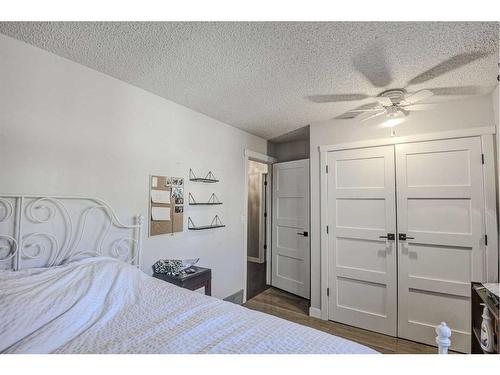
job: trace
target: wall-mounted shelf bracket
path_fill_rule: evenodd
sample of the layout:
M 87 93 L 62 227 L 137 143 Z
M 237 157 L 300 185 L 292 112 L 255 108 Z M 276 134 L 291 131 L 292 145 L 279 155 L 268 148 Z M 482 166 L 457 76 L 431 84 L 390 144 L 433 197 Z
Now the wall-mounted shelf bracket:
M 197 202 L 191 193 L 189 193 L 189 198 L 188 196 L 189 204 L 190 205 L 220 205 L 222 204 L 214 193 L 212 193 L 212 194 L 207 202 Z
M 197 177 L 192 170 L 191 168 L 189 172 L 189 177 L 190 181 L 200 182 L 207 183 L 214 183 L 219 182 L 219 181 L 210 170 L 205 177 L 201 178 L 202 177 Z
M 217 214 L 215 216 L 209 225 L 197 226 L 196 225 L 190 217 L 188 217 L 188 229 L 191 230 L 202 230 L 220 228 L 225 227 L 225 226 L 221 221 Z

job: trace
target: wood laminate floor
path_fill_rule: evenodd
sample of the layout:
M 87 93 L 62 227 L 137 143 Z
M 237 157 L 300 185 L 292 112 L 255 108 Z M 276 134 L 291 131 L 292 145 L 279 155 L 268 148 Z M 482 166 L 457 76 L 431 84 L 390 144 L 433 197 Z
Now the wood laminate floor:
M 248 301 L 243 305 L 248 308 L 266 313 L 307 326 L 341 337 L 351 340 L 372 348 L 382 353 L 393 354 L 436 354 L 438 348 L 373 332 L 350 326 L 330 321 L 326 321 L 308 316 L 309 305 L 309 301 L 278 289 L 271 287 Z
M 266 283 L 266 262 L 260 264 L 258 263 L 247 261 L 247 299 L 251 299 L 264 291 L 270 287 Z

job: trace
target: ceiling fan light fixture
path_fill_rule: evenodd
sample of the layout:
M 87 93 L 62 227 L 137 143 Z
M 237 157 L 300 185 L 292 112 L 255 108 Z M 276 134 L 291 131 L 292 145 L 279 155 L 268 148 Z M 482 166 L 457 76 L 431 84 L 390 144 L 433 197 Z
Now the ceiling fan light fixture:
M 389 118 L 381 125 L 384 127 L 389 127 L 391 128 L 399 125 L 403 123 L 406 119 L 404 117 L 402 118 Z
M 403 123 L 406 119 L 406 117 L 404 113 L 400 110 L 394 106 L 387 109 L 387 120 L 382 123 L 382 127 L 394 127 L 399 125 Z

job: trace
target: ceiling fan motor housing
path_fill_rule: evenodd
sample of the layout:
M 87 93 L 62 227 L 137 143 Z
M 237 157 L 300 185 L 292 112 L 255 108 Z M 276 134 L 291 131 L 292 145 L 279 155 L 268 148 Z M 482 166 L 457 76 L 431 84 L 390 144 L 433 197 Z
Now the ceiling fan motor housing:
M 401 116 L 402 112 L 402 110 L 395 105 L 394 106 L 386 108 L 386 114 L 387 116 L 392 118 L 393 117 L 397 117 Z
M 406 92 L 404 89 L 390 89 L 379 94 L 380 97 L 386 97 L 390 99 L 394 105 L 396 105 L 400 103 L 404 100 Z

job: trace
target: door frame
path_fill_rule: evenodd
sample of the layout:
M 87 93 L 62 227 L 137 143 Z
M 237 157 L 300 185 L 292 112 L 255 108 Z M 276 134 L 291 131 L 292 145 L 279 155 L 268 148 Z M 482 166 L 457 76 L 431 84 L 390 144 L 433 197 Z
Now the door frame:
M 481 138 L 482 151 L 485 156 L 485 162 L 483 166 L 483 182 L 485 205 L 485 228 L 488 235 L 488 243 L 486 254 L 488 261 L 487 276 L 488 282 L 496 282 L 498 278 L 498 261 L 500 256 L 498 241 L 497 193 L 495 166 L 496 156 L 494 140 L 497 129 L 493 126 L 448 131 L 378 139 L 330 145 L 319 146 L 320 160 L 320 272 L 320 297 L 320 312 L 313 315 L 327 321 L 329 316 L 327 291 L 329 278 L 328 269 L 328 255 L 329 251 L 327 227 L 328 223 L 328 187 L 327 180 L 328 152 L 352 149 L 363 148 L 429 141 L 472 137 L 476 136 Z M 317 232 L 312 234 L 317 235 Z
M 244 149 L 244 196 L 243 217 L 241 218 L 243 226 L 243 290 L 243 303 L 247 302 L 247 281 L 248 241 L 247 235 L 248 205 L 248 161 L 252 160 L 266 164 L 270 166 L 278 161 L 277 159 L 268 155 L 247 149 Z M 267 248 L 266 257 L 266 283 L 269 285 L 271 278 L 271 259 L 270 255 L 271 233 L 271 226 L 272 194 L 272 167 L 268 169 L 267 185 L 268 191 L 266 204 L 268 209 L 266 226 L 267 236 L 265 244 Z
M 268 196 L 267 187 L 268 183 L 267 176 L 265 180 L 264 177 L 261 182 L 261 191 L 266 190 L 265 198 L 261 200 L 259 210 L 259 215 L 262 217 L 267 212 L 266 207 L 268 210 Z M 261 222 L 259 226 L 261 233 L 259 233 L 259 248 L 261 245 L 267 246 L 267 236 L 265 237 L 263 235 L 268 235 L 267 230 L 267 226 L 269 219 L 266 215 L 265 220 Z M 251 256 L 247 256 L 248 261 L 262 264 L 267 260 L 261 253 L 261 249 L 259 249 L 259 255 L 256 257 Z M 264 175 L 268 176 L 268 172 Z M 265 240 L 263 244 L 262 243 Z

